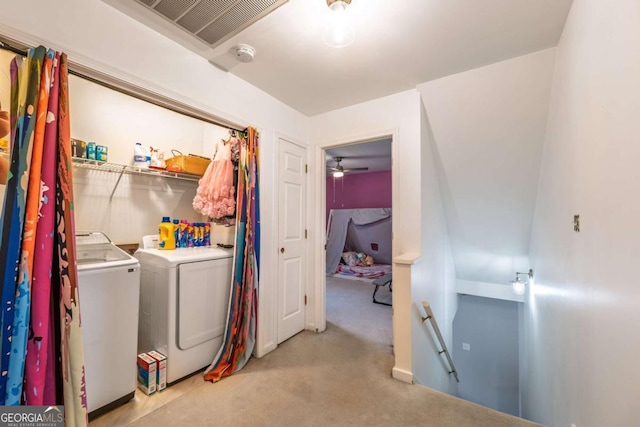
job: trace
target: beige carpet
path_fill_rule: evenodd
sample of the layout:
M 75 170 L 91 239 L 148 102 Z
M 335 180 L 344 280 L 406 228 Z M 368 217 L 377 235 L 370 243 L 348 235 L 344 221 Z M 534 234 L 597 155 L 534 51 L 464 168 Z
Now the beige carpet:
M 327 282 L 328 323 L 326 332 L 319 334 L 305 331 L 281 344 L 277 350 L 260 359 L 253 358 L 243 370 L 216 384 L 206 383 L 198 377 L 179 384 L 154 397 L 138 396 L 134 401 L 94 421 L 91 425 L 176 426 L 438 426 L 446 427 L 481 426 L 530 426 L 534 424 L 416 385 L 408 385 L 392 379 L 390 374 L 393 363 L 391 343 L 391 307 L 373 304 L 370 297 L 374 287 L 368 283 L 329 278 Z M 161 404 L 145 416 L 139 411 L 149 411 L 155 398 Z M 387 295 L 379 292 L 381 299 L 391 297 L 386 290 Z

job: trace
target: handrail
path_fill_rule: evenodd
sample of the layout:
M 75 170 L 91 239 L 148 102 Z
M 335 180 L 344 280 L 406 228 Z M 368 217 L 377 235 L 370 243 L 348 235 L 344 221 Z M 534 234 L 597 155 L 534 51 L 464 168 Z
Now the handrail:
M 428 316 L 422 317 L 422 321 L 429 320 L 442 348 L 439 354 L 445 354 L 451 370 L 448 374 L 453 374 L 457 382 L 460 383 L 459 379 L 458 374 L 453 361 L 447 348 L 429 303 L 423 300 L 422 304 Z

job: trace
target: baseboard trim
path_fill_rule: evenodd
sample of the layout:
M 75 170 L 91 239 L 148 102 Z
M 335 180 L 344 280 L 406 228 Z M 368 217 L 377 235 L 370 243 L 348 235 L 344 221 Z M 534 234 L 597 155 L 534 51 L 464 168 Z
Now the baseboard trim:
M 413 384 L 413 375 L 411 372 L 395 367 L 392 370 L 392 377 L 397 380 L 410 384 Z
M 257 346 L 254 349 L 253 355 L 257 358 L 261 358 L 263 357 L 277 348 L 277 345 L 272 341 L 261 347 Z

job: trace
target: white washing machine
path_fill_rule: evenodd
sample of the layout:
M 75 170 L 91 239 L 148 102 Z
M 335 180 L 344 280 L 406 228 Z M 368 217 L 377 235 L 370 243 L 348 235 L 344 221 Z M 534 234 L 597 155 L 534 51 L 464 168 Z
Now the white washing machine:
M 136 391 L 138 318 L 140 279 L 140 266 L 137 260 L 113 244 L 105 234 L 97 232 L 76 232 L 76 249 L 81 323 L 85 364 L 85 376 L 88 411 L 90 419 L 130 400 Z
M 157 236 L 144 236 L 141 248 L 133 255 L 139 260 L 141 267 L 141 278 L 138 351 L 143 353 L 154 349 L 167 356 L 167 384 L 172 384 L 208 366 L 212 361 L 221 346 L 226 323 L 231 283 L 233 256 L 232 250 L 215 247 L 180 248 L 173 250 L 161 250 L 148 246 L 154 246 L 149 242 L 157 241 Z

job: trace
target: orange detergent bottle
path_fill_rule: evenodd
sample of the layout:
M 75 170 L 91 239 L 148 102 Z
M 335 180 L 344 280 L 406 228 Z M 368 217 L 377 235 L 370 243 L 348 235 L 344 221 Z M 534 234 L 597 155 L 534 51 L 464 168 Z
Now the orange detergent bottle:
M 174 224 L 170 221 L 170 217 L 163 217 L 162 221 L 159 226 L 159 233 L 158 248 L 162 250 L 170 250 L 175 249 L 176 246 L 174 230 Z

